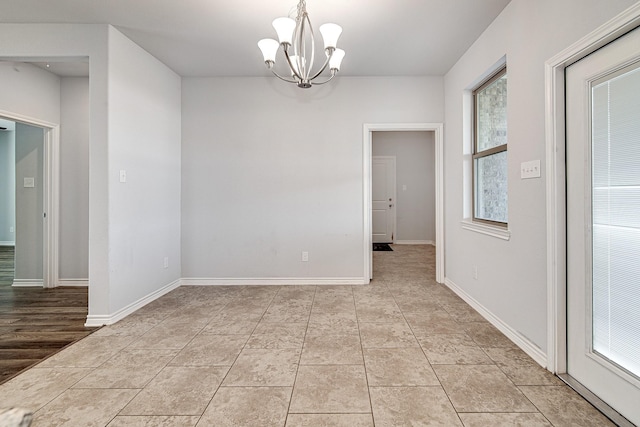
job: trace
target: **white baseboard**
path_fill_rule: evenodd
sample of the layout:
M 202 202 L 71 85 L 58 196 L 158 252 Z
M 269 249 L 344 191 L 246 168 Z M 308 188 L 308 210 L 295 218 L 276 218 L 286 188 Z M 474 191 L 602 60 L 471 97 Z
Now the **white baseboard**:
M 340 278 L 309 278 L 304 278 L 185 278 L 181 279 L 181 284 L 185 286 L 208 286 L 235 285 L 239 286 L 250 285 L 361 285 L 366 284 L 364 278 L 360 277 Z
M 12 286 L 15 287 L 38 287 L 43 288 L 44 284 L 43 280 L 39 279 L 14 279 L 13 282 Z
M 538 347 L 527 338 L 500 319 L 469 295 L 461 288 L 448 278 L 445 278 L 445 285 L 453 291 L 499 330 L 539 364 L 546 369 L 547 363 L 547 355 Z
M 89 285 L 89 279 L 59 279 L 57 285 L 57 286 L 74 287 L 88 287 Z
M 407 245 L 430 245 L 435 246 L 435 242 L 431 240 L 397 240 L 392 244 Z
M 158 290 L 121 309 L 110 315 L 88 315 L 85 325 L 87 327 L 96 327 L 113 324 L 139 309 L 164 295 L 180 286 L 182 280 L 178 279 Z
M 0 246 L 15 246 L 15 241 L 0 241 Z

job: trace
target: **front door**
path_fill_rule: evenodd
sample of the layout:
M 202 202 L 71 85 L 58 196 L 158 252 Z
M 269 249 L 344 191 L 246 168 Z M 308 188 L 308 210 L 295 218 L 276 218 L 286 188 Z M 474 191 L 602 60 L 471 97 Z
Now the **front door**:
M 640 29 L 636 29 L 574 64 L 566 69 L 567 166 L 567 373 L 633 423 L 640 425 Z
M 374 156 L 372 159 L 372 241 L 375 243 L 393 243 L 394 237 L 395 221 L 395 199 L 396 177 L 396 161 L 395 157 L 389 156 Z

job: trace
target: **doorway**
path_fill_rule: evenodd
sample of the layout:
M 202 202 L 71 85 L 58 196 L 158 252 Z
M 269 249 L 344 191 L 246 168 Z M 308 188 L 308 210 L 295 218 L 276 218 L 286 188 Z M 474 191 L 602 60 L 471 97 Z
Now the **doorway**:
M 43 287 L 43 252 L 44 190 L 45 186 L 44 165 L 44 129 L 19 122 L 0 120 L 0 157 L 4 178 L 0 186 L 0 196 L 2 200 L 0 211 L 0 221 L 2 227 L 0 239 L 7 249 L 11 249 L 14 255 L 12 264 L 8 256 L 9 251 L 5 252 L 4 268 L 13 270 L 12 286 L 29 287 Z
M 430 131 L 434 133 L 435 147 L 435 211 L 436 281 L 440 283 L 444 283 L 444 227 L 443 220 L 444 216 L 443 207 L 443 125 L 439 123 L 400 123 L 398 124 L 364 124 L 363 129 L 363 195 L 364 233 L 363 237 L 364 273 L 365 283 L 369 282 L 373 275 L 372 226 L 372 148 L 373 132 L 396 131 L 400 132 L 409 131 Z
M 7 164 L 13 161 L 14 191 L 6 196 L 12 196 L 12 201 L 4 197 L 3 206 L 9 205 L 9 209 L 5 209 L 5 216 L 14 221 L 12 225 L 8 226 L 14 249 L 14 277 L 12 285 L 16 287 L 42 287 L 47 288 L 56 286 L 57 270 L 57 228 L 56 224 L 57 214 L 57 126 L 48 123 L 15 115 L 8 112 L 0 112 L 1 123 L 8 124 L 13 130 L 12 135 L 6 138 L 8 146 L 13 144 L 13 150 L 4 150 L 8 157 L 1 161 Z M 8 213 L 12 208 L 14 215 Z
M 396 228 L 396 156 L 373 156 L 372 161 L 372 243 L 394 243 Z

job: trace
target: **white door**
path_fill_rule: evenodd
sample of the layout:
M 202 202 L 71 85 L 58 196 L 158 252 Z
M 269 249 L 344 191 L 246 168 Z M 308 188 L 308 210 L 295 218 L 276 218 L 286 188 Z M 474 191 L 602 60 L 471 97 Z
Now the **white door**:
M 567 163 L 567 373 L 633 423 L 640 425 L 640 28 L 604 47 L 566 69 Z
M 396 162 L 396 158 L 391 156 L 372 156 L 372 241 L 375 243 L 393 243 L 395 231 L 395 214 Z

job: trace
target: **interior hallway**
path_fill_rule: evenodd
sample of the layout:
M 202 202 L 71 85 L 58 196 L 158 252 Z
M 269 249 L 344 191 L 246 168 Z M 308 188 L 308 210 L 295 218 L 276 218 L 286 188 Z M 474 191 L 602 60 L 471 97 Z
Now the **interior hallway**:
M 402 425 L 490 426 L 511 425 L 544 426 L 600 426 L 611 425 L 597 410 L 532 360 L 452 292 L 434 281 L 434 248 L 430 246 L 395 246 L 393 252 L 374 252 L 375 280 L 368 286 L 281 286 L 181 287 L 116 324 L 104 328 L 0 386 L 0 403 L 36 409 L 35 426 L 297 426 L 392 426 Z

